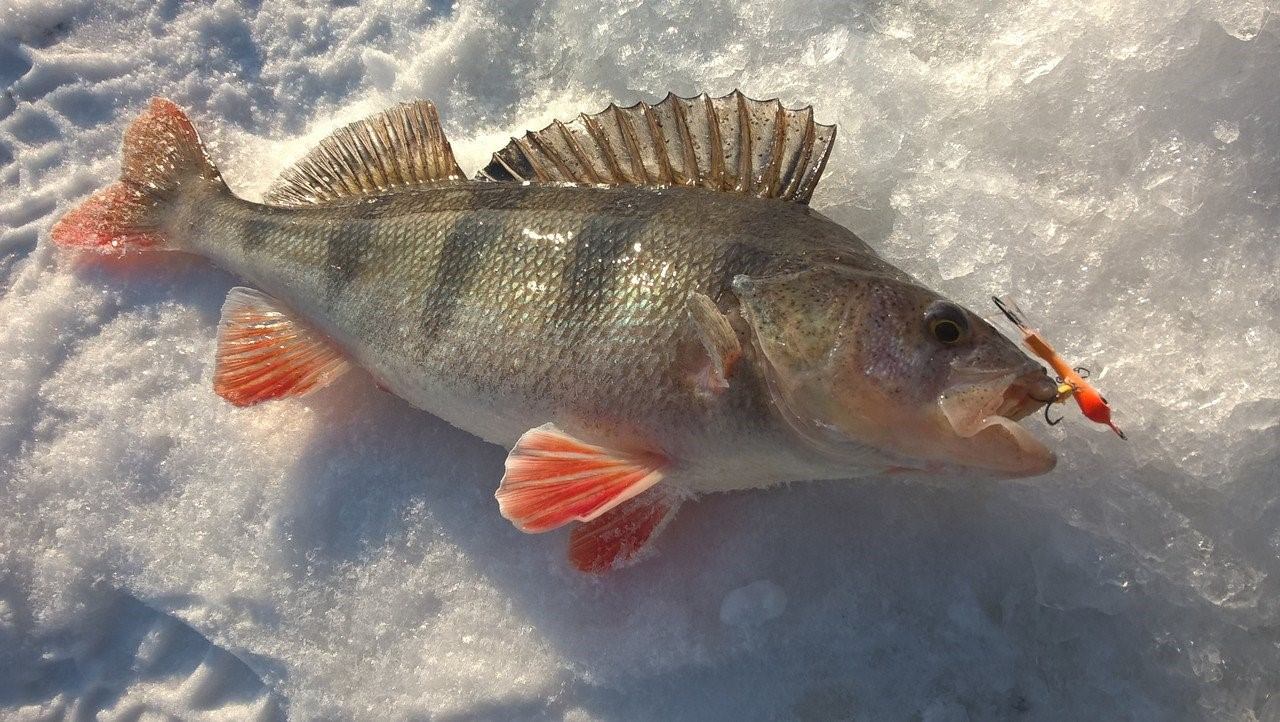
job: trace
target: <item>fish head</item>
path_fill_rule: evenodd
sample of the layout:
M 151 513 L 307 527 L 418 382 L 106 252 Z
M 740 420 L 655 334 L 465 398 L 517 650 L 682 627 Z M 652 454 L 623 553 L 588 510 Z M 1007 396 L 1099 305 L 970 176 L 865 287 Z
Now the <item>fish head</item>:
M 833 457 L 865 460 L 870 449 L 908 468 L 959 466 L 1011 477 L 1040 475 L 1052 469 L 1057 459 L 1047 447 L 1016 422 L 1056 397 L 1057 385 L 1036 362 L 979 316 L 930 290 L 904 279 L 837 267 L 822 267 L 763 279 L 738 276 L 733 285 L 775 407 L 804 440 Z

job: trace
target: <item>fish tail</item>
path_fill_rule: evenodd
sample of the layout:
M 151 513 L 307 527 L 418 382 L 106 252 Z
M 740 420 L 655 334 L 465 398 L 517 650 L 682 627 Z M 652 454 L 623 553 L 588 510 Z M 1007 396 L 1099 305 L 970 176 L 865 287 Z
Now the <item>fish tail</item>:
M 192 123 L 179 107 L 167 99 L 153 98 L 146 109 L 124 133 L 120 180 L 98 191 L 64 216 L 52 228 L 52 238 L 58 245 L 109 253 L 123 253 L 136 250 L 172 249 L 165 222 L 184 194 L 200 191 L 230 192 L 206 152 Z

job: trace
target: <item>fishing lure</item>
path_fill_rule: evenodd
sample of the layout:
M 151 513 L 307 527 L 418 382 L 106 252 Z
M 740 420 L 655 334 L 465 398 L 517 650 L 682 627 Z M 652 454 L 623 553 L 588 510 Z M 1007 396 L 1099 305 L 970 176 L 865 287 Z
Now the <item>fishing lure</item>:
M 1123 431 L 1112 421 L 1109 403 L 1095 387 L 1086 380 L 1088 373 L 1087 369 L 1072 367 L 1044 338 L 1040 333 L 1027 322 L 1025 314 L 1011 297 L 1000 298 L 993 296 L 992 300 L 1009 321 L 1023 333 L 1023 342 L 1032 352 L 1050 365 L 1059 376 L 1059 397 L 1046 405 L 1046 418 L 1052 426 L 1059 422 L 1048 418 L 1048 409 L 1051 404 L 1064 402 L 1073 396 L 1085 417 L 1097 423 L 1108 426 L 1122 439 L 1128 439 Z

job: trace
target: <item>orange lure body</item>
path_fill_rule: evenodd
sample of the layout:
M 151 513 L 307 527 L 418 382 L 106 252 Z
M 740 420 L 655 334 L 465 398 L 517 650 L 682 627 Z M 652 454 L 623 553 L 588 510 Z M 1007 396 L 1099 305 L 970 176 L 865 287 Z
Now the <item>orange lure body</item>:
M 1098 390 L 1093 386 L 1050 345 L 1039 332 L 1027 323 L 1023 314 L 1014 301 L 1007 296 L 1003 299 L 992 297 L 996 304 L 1009 320 L 1016 325 L 1023 335 L 1023 341 L 1027 348 L 1051 366 L 1061 381 L 1070 388 L 1070 395 L 1074 397 L 1084 416 L 1094 422 L 1108 426 L 1122 439 L 1128 438 L 1111 419 L 1111 410 L 1106 400 Z

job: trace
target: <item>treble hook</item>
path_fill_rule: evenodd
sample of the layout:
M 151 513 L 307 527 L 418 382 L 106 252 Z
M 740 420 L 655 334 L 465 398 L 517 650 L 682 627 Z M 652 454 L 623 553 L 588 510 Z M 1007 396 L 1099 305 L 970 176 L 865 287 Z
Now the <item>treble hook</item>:
M 1055 420 L 1050 417 L 1050 410 L 1055 402 L 1051 401 L 1045 404 L 1044 409 L 1044 416 L 1048 425 L 1055 426 L 1062 421 L 1064 417 L 1060 417 Z
M 1085 367 L 1075 367 L 1073 370 L 1082 378 L 1086 379 L 1090 377 L 1091 373 L 1089 369 Z

